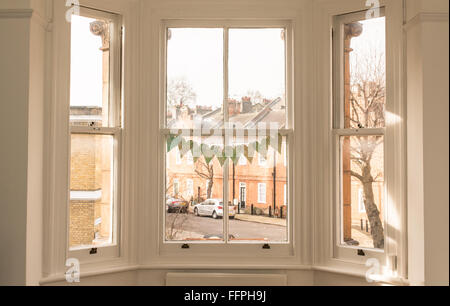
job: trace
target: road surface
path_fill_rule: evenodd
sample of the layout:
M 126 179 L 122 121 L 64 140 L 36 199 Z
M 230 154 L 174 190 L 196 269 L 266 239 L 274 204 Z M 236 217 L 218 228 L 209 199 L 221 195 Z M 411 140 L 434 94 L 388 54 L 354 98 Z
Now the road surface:
M 178 215 L 176 214 L 167 214 L 166 223 L 166 229 L 169 229 L 173 226 L 179 233 L 185 232 L 182 236 L 184 238 L 189 238 L 189 236 L 196 238 L 203 237 L 206 235 L 210 235 L 223 237 L 223 219 L 214 219 L 210 217 L 200 217 L 189 214 L 182 214 Z M 271 242 L 282 242 L 286 241 L 287 233 L 287 229 L 283 226 L 259 223 L 236 220 L 229 220 L 229 233 L 239 240 L 252 239 L 267 239 Z

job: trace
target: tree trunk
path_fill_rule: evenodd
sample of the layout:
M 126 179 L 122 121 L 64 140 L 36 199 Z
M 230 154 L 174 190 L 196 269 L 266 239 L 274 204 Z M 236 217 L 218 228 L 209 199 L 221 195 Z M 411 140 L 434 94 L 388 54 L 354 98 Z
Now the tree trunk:
M 212 196 L 213 180 L 209 180 L 208 184 L 207 195 L 207 199 L 211 199 L 212 197 Z
M 365 181 L 363 183 L 364 197 L 364 201 L 366 212 L 368 218 L 370 223 L 372 239 L 373 239 L 374 248 L 384 249 L 384 233 L 383 224 L 381 220 L 379 211 L 377 205 L 375 204 L 373 190 L 373 185 L 372 181 Z

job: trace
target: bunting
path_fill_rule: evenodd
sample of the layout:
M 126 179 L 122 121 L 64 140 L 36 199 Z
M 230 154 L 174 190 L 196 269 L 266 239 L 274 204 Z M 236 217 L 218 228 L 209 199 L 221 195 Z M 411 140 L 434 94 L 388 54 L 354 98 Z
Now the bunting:
M 189 152 L 191 152 L 195 163 L 200 157 L 203 156 L 207 164 L 210 164 L 214 157 L 218 160 L 221 166 L 223 167 L 229 158 L 236 166 L 242 156 L 247 159 L 249 163 L 253 162 L 255 151 L 267 159 L 267 156 L 270 146 L 280 154 L 282 154 L 282 147 L 283 137 L 279 134 L 276 136 L 267 136 L 260 141 L 256 141 L 246 145 L 224 146 L 214 145 L 210 146 L 206 144 L 200 144 L 192 140 L 186 140 L 181 136 L 171 135 L 167 137 L 167 153 L 171 152 L 174 148 L 178 147 L 181 157 L 183 157 Z

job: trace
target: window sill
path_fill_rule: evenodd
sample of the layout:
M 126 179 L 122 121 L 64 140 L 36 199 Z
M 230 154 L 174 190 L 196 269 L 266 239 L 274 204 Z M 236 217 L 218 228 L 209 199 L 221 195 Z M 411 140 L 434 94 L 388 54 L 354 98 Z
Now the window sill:
M 353 269 L 355 268 L 350 269 L 341 267 L 321 266 L 312 266 L 312 270 L 321 272 L 325 272 L 343 275 L 361 278 L 366 278 L 366 273 L 368 268 L 364 266 L 365 272 L 360 269 Z M 410 286 L 409 280 L 401 277 L 397 277 L 385 275 L 376 275 L 372 276 L 374 283 L 398 286 Z
M 149 270 L 159 270 L 163 269 L 172 270 L 243 270 L 297 270 L 311 271 L 313 267 L 309 266 L 287 264 L 279 265 L 270 265 L 256 264 L 252 265 L 244 264 L 226 264 L 219 266 L 212 264 L 187 264 L 165 263 L 150 263 L 152 264 L 141 265 L 125 264 L 121 264 L 99 267 L 93 267 L 82 269 L 80 275 L 80 279 L 110 274 L 134 271 Z M 65 274 L 58 273 L 46 277 L 40 280 L 39 284 L 42 286 L 66 281 Z
M 92 277 L 110 274 L 124 272 L 135 271 L 139 269 L 140 266 L 126 263 L 111 262 L 104 266 L 95 266 L 91 264 L 84 269 L 81 269 L 80 278 Z M 65 282 L 66 280 L 65 274 L 59 273 L 54 274 L 41 279 L 39 283 L 41 286 L 61 282 Z
M 252 265 L 244 264 L 226 264 L 219 266 L 212 264 L 198 264 L 156 263 L 141 265 L 122 263 L 110 263 L 108 266 L 98 267 L 91 266 L 81 271 L 81 279 L 88 277 L 92 277 L 116 273 L 146 270 L 159 270 L 163 269 L 172 270 L 176 270 L 180 269 L 187 270 L 243 270 L 288 270 L 325 272 L 361 278 L 366 278 L 365 272 L 356 269 L 352 269 L 324 266 L 316 266 L 289 264 L 273 264 L 269 265 L 257 264 Z M 374 278 L 374 282 L 381 284 L 399 286 L 410 286 L 409 280 L 400 277 L 380 276 Z M 44 278 L 38 283 L 41 285 L 47 285 L 65 281 L 65 274 L 56 274 Z

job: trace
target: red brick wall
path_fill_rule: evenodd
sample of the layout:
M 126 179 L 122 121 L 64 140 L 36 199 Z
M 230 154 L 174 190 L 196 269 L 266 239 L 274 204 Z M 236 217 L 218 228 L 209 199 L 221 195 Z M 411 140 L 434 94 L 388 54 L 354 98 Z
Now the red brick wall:
M 269 206 L 273 207 L 273 186 L 274 154 L 272 149 L 269 149 L 268 157 L 266 162 L 266 166 L 260 166 L 257 152 L 251 164 L 247 161 L 247 165 L 235 165 L 235 199 L 239 199 L 240 183 L 245 183 L 247 196 L 246 201 L 247 206 L 253 205 L 267 212 Z M 167 167 L 168 189 L 168 195 L 173 197 L 173 188 L 172 186 L 174 178 L 179 180 L 179 189 L 182 197 L 186 199 L 187 192 L 186 188 L 188 179 L 192 179 L 194 183 L 194 197 L 197 198 L 198 187 L 200 187 L 202 198 L 206 197 L 206 179 L 200 178 L 195 172 L 195 165 L 188 165 L 186 156 L 182 159 L 181 164 L 177 165 L 176 162 L 177 149 L 173 149 L 167 156 L 168 162 Z M 287 185 L 287 170 L 284 164 L 284 157 L 277 153 L 277 160 L 276 169 L 277 173 L 276 180 L 276 207 L 284 206 L 285 201 L 284 196 L 284 186 Z M 223 171 L 216 157 L 212 162 L 214 166 L 215 173 L 212 198 L 223 198 Z M 258 203 L 258 183 L 266 183 L 266 203 Z M 230 164 L 229 177 L 229 200 L 233 201 L 233 168 Z

